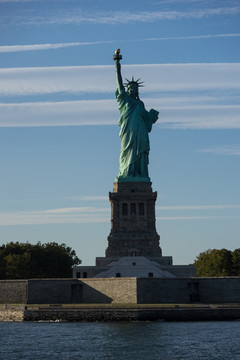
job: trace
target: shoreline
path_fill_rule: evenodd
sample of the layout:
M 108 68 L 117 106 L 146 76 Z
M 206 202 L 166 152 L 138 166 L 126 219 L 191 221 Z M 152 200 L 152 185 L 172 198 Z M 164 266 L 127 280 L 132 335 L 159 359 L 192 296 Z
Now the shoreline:
M 43 304 L 39 305 L 13 304 L 0 305 L 0 321 L 35 321 L 78 322 L 89 322 L 134 321 L 223 321 L 227 321 L 240 320 L 240 304 L 193 304 L 149 304 L 145 305 L 127 304 L 117 304 L 112 305 L 106 304 L 68 304 Z

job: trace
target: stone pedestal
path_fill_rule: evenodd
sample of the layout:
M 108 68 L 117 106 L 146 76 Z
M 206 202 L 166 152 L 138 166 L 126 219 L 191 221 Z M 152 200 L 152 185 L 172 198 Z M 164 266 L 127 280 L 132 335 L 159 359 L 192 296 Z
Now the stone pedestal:
M 155 204 L 157 197 L 157 192 L 153 192 L 150 182 L 120 182 L 114 184 L 113 192 L 108 193 L 111 205 L 111 231 L 108 237 L 108 246 L 106 250 L 106 257 L 142 256 L 149 257 L 158 257 L 162 256 L 162 252 L 158 242 L 160 238 L 156 231 L 155 222 Z

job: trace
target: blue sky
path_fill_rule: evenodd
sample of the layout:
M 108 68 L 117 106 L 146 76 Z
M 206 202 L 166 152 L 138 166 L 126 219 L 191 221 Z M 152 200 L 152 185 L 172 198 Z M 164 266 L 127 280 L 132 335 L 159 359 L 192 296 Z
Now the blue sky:
M 240 149 L 240 2 L 236 0 L 223 1 L 173 0 L 126 1 L 104 0 L 0 0 L 0 231 L 0 244 L 12 241 L 47 242 L 52 241 L 63 242 L 75 249 L 85 266 L 93 264 L 96 256 L 104 256 L 110 225 L 110 209 L 108 195 L 118 171 L 120 143 L 117 123 L 119 115 L 114 94 L 116 86 L 114 66 L 112 56 L 116 48 L 121 48 L 123 78 L 138 77 L 146 84 L 139 93 L 147 109 L 154 108 L 161 114 L 150 135 L 151 146 L 149 171 L 154 191 L 159 192 L 156 207 L 157 227 L 164 256 L 172 255 L 175 264 L 190 264 L 199 253 L 210 248 L 239 249 L 240 217 L 239 163 Z

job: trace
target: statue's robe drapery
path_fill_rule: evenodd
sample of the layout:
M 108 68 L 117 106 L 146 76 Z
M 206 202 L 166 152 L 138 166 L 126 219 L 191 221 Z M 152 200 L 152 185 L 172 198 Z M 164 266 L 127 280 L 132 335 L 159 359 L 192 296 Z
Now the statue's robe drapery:
M 150 181 L 148 173 L 149 154 L 150 146 L 148 133 L 151 131 L 152 125 L 156 120 L 156 111 L 151 111 L 149 112 L 145 109 L 144 104 L 141 100 L 134 98 L 127 93 L 124 88 L 120 91 L 116 90 L 116 97 L 119 104 L 119 110 L 121 114 L 118 124 L 121 128 L 119 135 L 121 140 L 120 165 L 119 174 L 116 181 Z

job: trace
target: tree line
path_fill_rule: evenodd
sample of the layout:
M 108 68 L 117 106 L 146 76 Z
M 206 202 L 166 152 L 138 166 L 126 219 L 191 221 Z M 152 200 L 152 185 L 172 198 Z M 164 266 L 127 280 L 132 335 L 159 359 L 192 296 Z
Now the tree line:
M 72 278 L 72 267 L 81 263 L 81 260 L 77 257 L 76 252 L 64 244 L 59 244 L 53 242 L 42 244 L 39 242 L 34 245 L 27 243 L 11 242 L 4 245 L 0 246 L 0 279 L 17 279 L 40 278 Z M 207 250 L 199 254 L 193 264 L 196 266 L 196 276 L 201 277 L 240 276 L 240 248 L 232 251 L 226 249 L 216 250 L 218 249 Z
M 81 260 L 77 257 L 76 252 L 64 244 L 57 244 L 56 242 L 52 242 L 43 244 L 40 242 L 34 245 L 27 243 L 11 242 L 4 245 L 0 246 L 0 279 L 16 279 L 39 278 L 67 278 L 72 277 L 72 266 L 80 264 Z
M 225 249 L 218 250 L 216 249 L 210 249 L 199 254 L 193 264 L 196 266 L 196 275 L 199 277 L 210 277 L 233 276 L 240 276 L 240 248 L 232 251 Z

